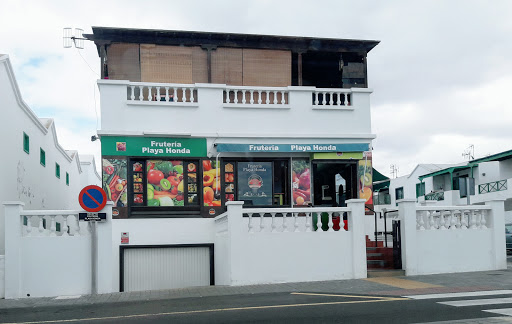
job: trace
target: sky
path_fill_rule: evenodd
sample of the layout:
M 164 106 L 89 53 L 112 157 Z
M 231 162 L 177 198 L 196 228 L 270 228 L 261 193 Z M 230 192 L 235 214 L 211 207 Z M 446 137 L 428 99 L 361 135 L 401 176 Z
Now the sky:
M 91 33 L 93 26 L 200 31 L 377 40 L 381 42 L 368 55 L 369 87 L 373 89 L 371 97 L 372 131 L 377 137 L 373 142 L 373 166 L 385 175 L 391 176 L 391 165 L 398 166 L 398 176 L 408 175 L 419 163 L 459 163 L 464 161 L 463 152 L 473 144 L 475 158 L 512 149 L 512 110 L 507 99 L 512 86 L 512 1 L 506 0 L 415 0 L 380 0 L 250 1 L 230 0 L 144 1 L 0 0 L 0 53 L 9 55 L 24 100 L 39 117 L 55 119 L 59 143 L 67 150 L 78 150 L 80 154 L 94 154 L 99 168 L 101 142 L 89 140 L 101 128 L 99 95 L 96 82 L 99 77 L 99 59 L 94 43 L 85 40 L 85 49 L 63 48 L 63 27 L 82 28 L 85 33 Z

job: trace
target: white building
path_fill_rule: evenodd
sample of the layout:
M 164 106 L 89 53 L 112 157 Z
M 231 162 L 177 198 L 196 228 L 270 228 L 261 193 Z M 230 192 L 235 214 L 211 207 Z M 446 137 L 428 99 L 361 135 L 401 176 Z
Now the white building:
M 0 136 L 4 139 L 1 144 L 2 158 L 0 162 L 0 170 L 2 170 L 2 180 L 0 184 L 0 204 L 7 201 L 20 201 L 24 203 L 26 209 L 77 209 L 79 206 L 77 198 L 80 191 L 86 184 L 101 184 L 101 179 L 96 171 L 94 157 L 85 155 L 81 160 L 77 151 L 67 151 L 62 148 L 57 139 L 54 121 L 50 118 L 38 118 L 23 100 L 8 55 L 0 55 L 0 106 L 1 114 L 5 117 L 0 128 Z M 4 253 L 4 209 L 1 205 L 0 212 L 0 258 Z

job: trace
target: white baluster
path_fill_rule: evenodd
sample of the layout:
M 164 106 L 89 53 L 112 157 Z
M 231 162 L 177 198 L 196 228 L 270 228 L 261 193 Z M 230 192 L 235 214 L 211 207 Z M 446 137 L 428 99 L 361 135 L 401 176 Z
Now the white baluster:
M 330 94 L 330 100 L 329 105 L 333 106 L 331 105 L 333 105 L 333 100 L 334 100 L 333 96 L 333 92 L 328 93 Z
M 130 86 L 131 90 L 131 94 L 130 98 L 132 102 L 133 101 L 135 100 L 135 96 L 134 91 L 135 86 L 131 85 L 133 86 Z
M 306 213 L 305 226 L 305 231 L 307 232 L 311 232 L 312 222 L 312 220 L 311 213 Z
M 165 102 L 169 102 L 170 101 L 169 94 L 169 88 L 167 85 L 165 88 Z
M 194 102 L 195 101 L 194 94 L 194 89 L 192 88 L 190 88 L 190 102 Z
M 150 86 L 148 86 L 148 92 L 147 99 L 148 101 L 152 101 L 151 94 L 152 87 Z
M 61 226 L 61 231 L 62 235 L 60 236 L 69 236 L 68 233 L 67 216 L 63 216 L 63 220 Z
M 182 98 L 181 102 L 187 102 L 186 97 L 186 90 L 187 90 L 184 86 L 182 89 Z
M 314 91 L 316 92 L 314 92 L 315 100 L 315 105 L 319 105 L 319 92 Z
M 178 95 L 178 90 L 177 92 L 178 88 L 177 87 L 173 87 L 173 100 L 174 102 L 178 102 L 179 101 L 178 97 L 177 93 Z
M 419 230 L 425 230 L 424 223 L 424 218 L 423 220 L 424 215 L 422 214 L 418 215 L 420 216 L 419 223 Z M 428 212 L 424 213 L 427 215 L 428 215 Z
M 317 230 L 318 232 L 322 232 L 323 231 L 322 226 L 321 217 L 321 213 L 317 213 Z
M 264 220 L 264 214 L 262 213 L 258 214 L 260 215 L 260 232 L 263 232 L 265 227 Z
M 450 228 L 451 230 L 455 230 L 457 229 L 456 226 L 457 223 L 456 218 L 454 212 L 455 211 L 451 211 L 450 216 Z
M 42 236 L 45 229 L 44 230 L 43 221 L 43 216 L 41 215 L 42 216 L 38 216 L 39 221 L 38 228 L 39 231 L 38 236 Z
M 55 217 L 57 216 L 52 215 L 51 217 L 50 215 L 51 221 L 50 230 L 50 234 L 49 236 L 53 237 L 57 236 L 56 231 L 56 224 Z
M 445 225 L 446 225 L 445 219 L 444 216 L 444 211 L 440 211 L 440 228 L 441 230 L 445 230 L 447 229 Z
M 281 104 L 285 104 L 286 103 L 285 96 L 285 91 L 281 91 L 282 96 L 281 97 Z
M 328 230 L 326 231 L 331 232 L 335 231 L 334 230 L 333 227 L 333 212 L 328 212 Z
M 266 93 L 266 104 L 268 105 L 270 102 L 270 94 L 269 96 L 270 92 L 270 91 L 267 90 Z
M 272 212 L 271 215 L 272 219 L 271 226 L 271 232 L 275 232 L 275 230 L 277 226 L 275 222 L 275 217 L 276 213 Z
M 324 105 L 325 107 L 326 103 L 326 96 L 327 92 L 323 91 L 325 92 L 322 92 L 323 97 L 322 100 L 322 105 Z
M 434 217 L 434 212 L 432 211 L 428 211 L 429 216 L 430 220 L 430 228 L 428 229 L 433 230 L 435 230 L 436 229 Z
M 246 90 L 242 90 L 242 104 L 246 104 Z M 251 89 L 250 94 L 250 101 L 252 104 L 253 100 L 253 94 Z
M 344 96 L 344 101 L 343 106 L 348 106 L 348 93 L 345 93 Z
M 277 91 L 273 91 L 274 95 L 274 98 L 273 103 L 276 104 L 277 104 Z
M 234 94 L 234 103 L 237 104 L 238 104 L 238 95 L 240 91 L 238 90 L 233 90 Z M 245 97 L 245 94 L 242 99 L 243 101 Z
M 33 220 L 33 217 L 36 217 L 34 216 L 27 216 L 27 236 L 35 236 L 35 235 L 32 224 Z
M 253 213 L 248 213 L 249 220 L 248 225 L 248 232 L 250 233 L 254 233 L 253 218 Z
M 287 223 L 287 218 L 286 213 L 283 213 L 283 232 L 289 232 L 288 226 Z
M 476 217 L 473 209 L 472 211 L 471 209 L 470 214 L 470 225 L 471 223 L 470 229 L 477 229 L 476 222 Z
M 484 210 L 479 211 L 481 212 L 481 222 L 480 229 L 487 229 L 486 223 L 488 222 L 486 220 L 487 212 L 488 211 Z
M 226 98 L 226 103 L 229 104 L 230 102 L 229 94 L 230 94 L 229 90 L 225 89 L 227 90 L 224 90 Z
M 258 104 L 262 104 L 262 95 L 261 97 L 262 91 L 260 90 L 258 90 Z
M 156 98 L 155 97 L 156 101 L 160 101 L 161 100 L 160 95 L 160 87 L 156 87 L 157 91 Z
M 478 210 L 475 210 L 476 227 L 479 229 L 481 228 L 481 223 L 482 217 L 481 212 L 480 214 Z
M 468 223 L 466 220 L 466 215 L 464 210 L 460 210 L 460 229 L 464 229 L 463 230 L 467 229 L 469 224 Z
M 250 104 L 254 104 L 254 92 L 253 90 L 249 90 L 250 92 Z
M 140 85 L 138 86 L 139 92 L 139 101 L 143 101 L 143 94 L 144 86 Z
M 342 104 L 342 99 L 343 93 L 339 92 L 336 94 L 338 95 L 337 100 L 337 106 L 341 106 Z
M 295 226 L 294 232 L 299 232 L 299 228 L 298 213 L 292 213 L 292 217 L 293 216 L 295 221 L 294 222 L 294 228 Z

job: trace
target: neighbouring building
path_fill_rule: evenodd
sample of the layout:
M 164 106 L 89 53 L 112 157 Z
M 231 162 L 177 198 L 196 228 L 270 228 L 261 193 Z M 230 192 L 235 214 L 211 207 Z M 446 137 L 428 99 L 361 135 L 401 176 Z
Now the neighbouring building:
M 101 99 L 101 129 L 97 131 L 101 139 L 102 151 L 103 187 L 114 204 L 114 239 L 119 243 L 122 232 L 129 245 L 173 246 L 201 264 L 211 265 L 210 251 L 215 237 L 214 218 L 226 211 L 226 202 L 243 201 L 244 207 L 273 208 L 312 206 L 345 206 L 345 200 L 364 197 L 368 207 L 372 206 L 372 164 L 371 145 L 375 135 L 371 132 L 370 101 L 367 72 L 367 54 L 377 45 L 378 41 L 197 32 L 93 27 L 93 34 L 85 36 L 96 43 L 101 62 L 102 79 L 98 81 Z M 126 267 L 136 266 L 146 252 L 137 254 L 121 254 L 121 285 L 128 285 Z M 203 266 L 204 284 L 209 284 L 210 266 Z M 189 263 L 176 272 L 190 273 L 195 266 Z M 333 221 L 339 228 L 342 215 Z
M 8 55 L 0 55 L 0 110 L 4 118 L 0 133 L 1 137 L 5 139 L 0 146 L 4 157 L 0 162 L 0 168 L 3 172 L 0 184 L 0 204 L 7 201 L 20 201 L 25 204 L 24 209 L 79 209 L 78 194 L 83 187 L 88 184 L 101 184 L 101 179 L 96 169 L 93 156 L 79 156 L 77 151 L 64 150 L 58 142 L 55 123 L 52 118 L 38 118 L 28 105 L 24 102 L 9 59 Z M 4 253 L 4 209 L 1 205 L 0 212 L 0 258 Z

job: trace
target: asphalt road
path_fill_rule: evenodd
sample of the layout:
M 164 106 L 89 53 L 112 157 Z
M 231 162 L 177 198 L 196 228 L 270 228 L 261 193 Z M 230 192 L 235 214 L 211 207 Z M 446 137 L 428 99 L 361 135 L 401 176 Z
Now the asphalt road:
M 0 311 L 0 323 L 175 323 L 395 323 L 418 323 L 490 317 L 499 315 L 482 312 L 481 309 L 488 309 L 493 306 L 456 307 L 437 303 L 441 300 L 417 300 L 398 297 L 367 295 L 351 295 L 306 292 L 302 293 L 286 293 L 242 295 L 178 299 L 80 306 L 43 307 L 28 309 L 9 309 Z M 471 299 L 468 297 L 457 300 Z

